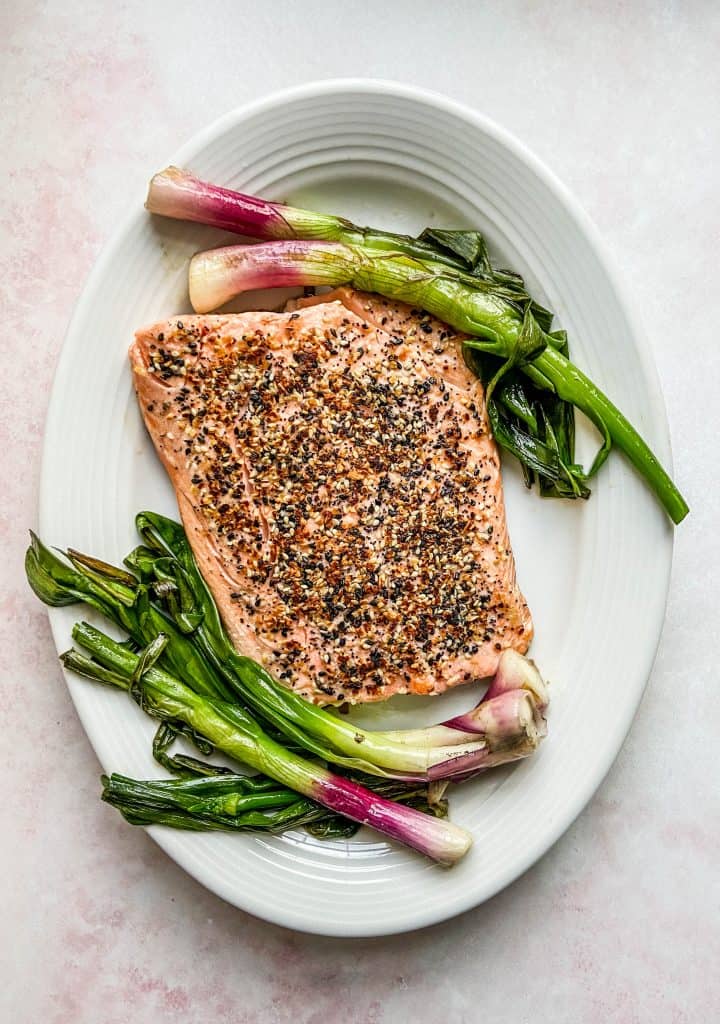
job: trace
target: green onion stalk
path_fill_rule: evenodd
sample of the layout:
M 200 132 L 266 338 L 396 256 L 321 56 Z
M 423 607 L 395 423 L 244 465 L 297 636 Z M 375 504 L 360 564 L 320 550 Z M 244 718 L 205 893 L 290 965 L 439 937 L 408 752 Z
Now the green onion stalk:
M 472 842 L 471 834 L 451 823 L 385 798 L 359 784 L 289 750 L 270 737 L 247 711 L 237 705 L 198 694 L 157 664 L 169 640 L 162 634 L 137 654 L 88 623 L 77 623 L 73 630 L 73 641 L 81 651 L 74 648 L 62 655 L 64 665 L 76 673 L 127 691 L 150 716 L 172 722 L 180 721 L 213 744 L 216 749 L 337 814 L 374 828 L 383 834 L 415 849 L 439 863 L 450 866 L 464 856 Z M 116 777 L 115 787 L 109 779 L 105 784 L 106 795 L 121 805 L 124 799 L 118 794 Z M 232 810 L 232 804 L 226 804 L 225 811 Z
M 486 699 L 464 715 L 431 728 L 397 733 L 365 730 L 309 702 L 276 681 L 260 664 L 236 652 L 220 620 L 215 603 L 199 572 L 184 531 L 179 523 L 146 511 L 135 520 L 144 543 L 125 560 L 137 575 L 70 551 L 70 568 L 34 536 L 25 561 L 28 578 L 37 595 L 49 605 L 85 600 L 126 630 L 138 646 L 147 645 L 162 631 L 168 641 L 162 653 L 162 665 L 203 695 L 236 702 L 253 714 L 283 742 L 346 770 L 413 783 L 456 778 L 531 754 L 546 733 L 544 711 L 548 699 L 543 682 L 531 662 L 514 652 L 504 652 Z M 497 687 L 512 667 L 513 687 Z
M 229 247 L 195 256 L 190 269 L 190 298 L 197 312 L 211 312 L 240 292 L 256 288 L 348 284 L 418 305 L 476 339 L 465 343 L 467 364 L 488 384 L 487 406 L 493 432 L 499 444 L 520 461 L 528 487 L 537 479 L 542 495 L 568 498 L 589 497 L 588 482 L 606 460 L 612 444 L 617 445 L 646 480 L 675 524 L 687 515 L 687 505 L 665 470 L 631 424 L 598 387 L 569 360 L 566 332 L 551 330 L 552 314 L 532 299 L 518 274 L 492 267 L 483 237 L 476 231 L 426 229 L 418 238 L 359 226 L 343 218 L 272 202 L 202 181 L 189 173 L 172 166 L 152 177 L 146 203 L 148 211 L 162 216 L 208 224 L 252 238 L 277 243 L 270 247 Z M 588 473 L 575 463 L 574 407 L 582 410 L 601 432 L 603 443 Z
M 119 810 L 130 824 L 142 826 L 159 825 L 192 831 L 268 832 L 278 833 L 301 827 L 318 838 L 350 838 L 357 830 L 358 824 L 283 786 L 266 776 L 239 775 L 229 770 L 222 771 L 208 765 L 214 771 L 208 774 L 171 779 L 136 780 L 116 773 L 103 777 L 102 799 Z M 447 810 L 441 805 L 428 806 L 425 788 L 412 789 L 397 783 L 386 783 L 372 790 L 386 798 L 444 816 Z
M 582 411 L 595 425 L 606 440 L 588 475 L 592 475 L 607 457 L 611 443 L 620 448 L 644 478 L 675 524 L 680 522 L 688 512 L 688 506 L 660 462 L 629 421 L 601 390 L 564 354 L 560 346 L 543 331 L 529 306 L 521 313 L 514 303 L 494 292 L 478 288 L 466 273 L 395 252 L 379 253 L 366 246 L 322 241 L 282 241 L 251 245 L 230 246 L 199 253 L 191 261 L 189 275 L 190 297 L 195 310 L 202 313 L 214 310 L 239 293 L 252 289 L 283 286 L 334 286 L 346 284 L 420 307 L 469 336 L 464 347 L 504 361 L 488 387 L 489 394 L 508 369 L 517 368 L 537 387 L 549 391 Z
M 446 266 L 471 275 L 477 287 L 486 287 L 518 302 L 531 301 L 521 277 L 512 271 L 493 269 L 482 234 L 475 231 L 446 231 L 429 227 L 419 238 L 357 225 L 344 218 L 294 207 L 245 194 L 204 181 L 177 167 L 168 167 L 151 178 L 145 205 L 149 212 L 166 217 L 205 224 L 250 238 L 271 241 L 307 240 L 330 241 L 363 246 L 377 252 L 399 252 L 420 260 Z M 547 310 L 533 303 L 540 316 L 550 316 Z
M 61 606 L 83 601 L 129 633 L 130 640 L 120 644 L 86 623 L 77 624 L 72 634 L 77 647 L 63 655 L 64 666 L 82 675 L 127 690 L 160 724 L 153 747 L 156 759 L 180 779 L 138 781 L 115 775 L 103 778 L 103 797 L 135 825 L 162 824 L 178 828 L 281 831 L 301 824 L 323 838 L 351 834 L 357 824 L 367 824 L 447 865 L 461 857 L 471 842 L 467 833 L 439 820 L 447 811 L 441 796 L 448 781 L 461 781 L 495 765 L 530 755 L 545 733 L 546 687 L 531 661 L 506 651 L 484 701 L 466 714 L 429 729 L 374 733 L 352 726 L 279 685 L 260 665 L 235 653 L 196 563 L 181 525 L 149 511 L 136 517 L 143 543 L 126 558 L 126 570 L 70 549 L 64 560 L 32 534 L 25 569 L 34 592 L 48 605 Z M 207 755 L 216 748 L 262 774 L 252 779 L 186 755 L 169 756 L 168 745 L 178 736 L 185 736 Z M 355 775 L 351 778 L 325 767 L 332 764 Z
M 353 224 L 347 219 L 268 201 L 205 182 L 178 168 L 171 167 L 152 177 L 146 202 L 147 210 L 162 216 L 200 222 L 260 240 L 309 240 L 332 241 L 361 246 L 377 254 L 400 253 L 442 271 L 449 268 L 474 288 L 512 303 L 521 315 L 527 311 L 552 344 L 568 357 L 568 342 L 564 331 L 551 331 L 553 314 L 530 297 L 520 274 L 492 266 L 484 238 L 479 231 L 426 228 L 417 238 Z M 527 487 L 536 483 L 542 497 L 585 498 L 590 496 L 589 479 L 602 463 L 597 457 L 589 474 L 575 460 L 574 407 L 548 390 L 535 387 L 526 376 L 495 357 L 467 349 L 464 353 L 470 369 L 489 385 L 486 406 L 495 439 L 504 450 L 519 460 Z M 609 450 L 607 437 L 601 452 Z
M 103 777 L 102 799 L 118 809 L 130 824 L 144 826 L 155 824 L 195 831 L 208 830 L 282 832 L 301 827 L 314 836 L 323 839 L 348 839 L 359 829 L 359 824 L 334 812 L 263 775 L 238 774 L 229 768 L 182 753 L 170 754 L 169 749 L 182 733 L 205 753 L 213 753 L 212 744 L 178 722 L 161 721 L 152 744 L 154 758 L 177 778 L 139 781 L 117 774 Z M 354 779 L 381 796 L 438 817 L 447 817 L 448 807 L 444 799 L 445 783 L 418 784 L 414 786 L 399 782 L 355 775 Z

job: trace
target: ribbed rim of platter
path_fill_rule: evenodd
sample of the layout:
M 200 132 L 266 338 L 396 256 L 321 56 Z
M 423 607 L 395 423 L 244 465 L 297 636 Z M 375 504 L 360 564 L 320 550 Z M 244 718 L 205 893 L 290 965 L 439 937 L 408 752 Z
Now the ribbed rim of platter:
M 476 837 L 471 854 L 449 872 L 383 840 L 324 844 L 300 836 L 280 837 L 186 834 L 153 827 L 151 835 L 182 868 L 226 900 L 266 920 L 304 931 L 337 936 L 369 936 L 400 932 L 439 922 L 486 901 L 535 862 L 575 819 L 608 771 L 630 726 L 652 667 L 664 615 L 672 553 L 672 530 L 646 490 L 620 458 L 612 458 L 582 512 L 582 551 L 573 575 L 573 617 L 555 662 L 558 674 L 568 674 L 550 711 L 550 736 L 536 756 L 512 770 L 480 803 L 464 792 L 452 817 Z M 281 92 L 227 114 L 194 137 L 171 161 L 219 182 L 275 195 L 315 168 L 336 168 L 339 175 L 359 170 L 437 192 L 461 209 L 476 210 L 533 266 L 552 305 L 572 323 L 577 360 L 630 415 L 667 465 L 671 462 L 667 420 L 652 356 L 594 226 L 565 188 L 526 148 L 487 118 L 449 99 L 409 86 L 369 79 L 318 82 Z M 133 310 L 161 307 L 166 290 L 184 277 L 187 268 L 160 258 L 139 196 L 136 210 L 119 229 L 98 260 L 74 312 L 59 363 L 47 421 L 41 485 L 40 530 L 51 543 L 67 542 L 113 558 L 124 551 L 124 517 L 133 518 L 122 485 L 131 459 L 121 428 L 132 402 L 124 357 L 130 335 L 121 323 L 107 350 L 92 345 L 93 332 L 114 331 L 102 322 L 101 306 Z M 118 722 L 119 696 L 67 676 L 68 685 L 91 741 L 106 771 L 146 763 L 147 732 Z M 73 609 L 50 612 L 57 649 L 67 648 Z

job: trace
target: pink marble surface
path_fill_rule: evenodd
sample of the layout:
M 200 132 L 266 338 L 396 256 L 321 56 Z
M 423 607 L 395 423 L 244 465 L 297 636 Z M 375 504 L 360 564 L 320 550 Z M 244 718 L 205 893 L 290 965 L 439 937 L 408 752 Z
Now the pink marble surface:
M 195 1021 L 390 1024 L 395 1021 L 630 1022 L 705 1023 L 720 1019 L 720 786 L 714 742 L 720 731 L 718 688 L 710 657 L 717 650 L 720 565 L 717 486 L 718 384 L 717 299 L 720 10 L 712 3 L 498 4 L 494 11 L 471 3 L 247 3 L 46 3 L 6 0 L 0 10 L 1 173 L 0 292 L 7 369 L 0 380 L 1 538 L 0 740 L 4 775 L 0 869 L 2 880 L 0 1021 L 60 1024 Z M 622 754 L 591 805 L 539 865 L 490 903 L 446 925 L 387 940 L 341 942 L 303 936 L 261 923 L 223 904 L 176 868 L 141 831 L 131 829 L 98 800 L 98 767 L 60 677 L 44 611 L 28 594 L 21 567 L 27 527 L 35 523 L 43 424 L 56 357 L 73 303 L 100 248 L 148 177 L 187 136 L 232 106 L 286 84 L 346 74 L 392 77 L 436 88 L 483 109 L 524 139 L 571 187 L 600 226 L 642 308 L 665 388 L 679 479 L 694 510 L 678 537 L 667 623 L 651 684 Z

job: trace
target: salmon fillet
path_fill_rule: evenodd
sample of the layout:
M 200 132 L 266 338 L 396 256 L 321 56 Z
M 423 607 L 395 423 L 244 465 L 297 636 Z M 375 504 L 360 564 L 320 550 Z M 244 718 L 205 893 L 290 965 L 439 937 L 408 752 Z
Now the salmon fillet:
M 181 515 L 192 549 L 237 650 L 255 658 L 284 683 L 315 703 L 366 702 L 406 693 L 431 694 L 492 674 L 505 647 L 525 653 L 532 638 L 531 614 L 517 585 L 505 518 L 498 453 L 487 422 L 482 384 L 464 366 L 458 334 L 430 316 L 376 296 L 342 289 L 330 295 L 294 303 L 289 311 L 181 317 L 139 330 L 130 352 L 135 387 L 146 426 L 174 485 Z

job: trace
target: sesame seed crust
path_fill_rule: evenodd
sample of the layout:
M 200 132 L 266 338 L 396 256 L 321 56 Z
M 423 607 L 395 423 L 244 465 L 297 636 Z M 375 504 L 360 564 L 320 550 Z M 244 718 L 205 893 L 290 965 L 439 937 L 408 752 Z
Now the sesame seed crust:
M 398 304 L 380 307 L 354 293 L 352 310 L 336 300 L 281 314 L 254 313 L 227 317 L 191 317 L 158 325 L 140 335 L 131 355 L 139 397 L 148 427 L 186 507 L 192 509 L 191 543 L 233 638 L 282 680 L 319 702 L 374 700 L 399 692 L 432 693 L 477 677 L 507 645 L 526 650 L 532 633 L 529 613 L 515 582 L 514 562 L 505 527 L 498 455 L 488 427 L 482 386 L 464 367 L 456 334 L 426 315 Z

